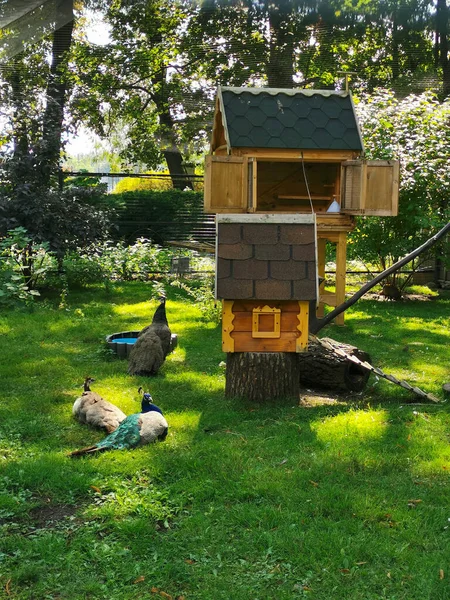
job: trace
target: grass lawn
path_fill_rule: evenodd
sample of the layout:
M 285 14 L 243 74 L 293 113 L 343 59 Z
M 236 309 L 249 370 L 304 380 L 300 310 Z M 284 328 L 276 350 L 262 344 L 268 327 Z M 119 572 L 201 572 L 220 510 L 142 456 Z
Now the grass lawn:
M 148 323 L 157 303 L 149 303 L 150 284 L 116 284 L 108 293 L 99 288 L 70 294 L 67 308 L 58 308 L 58 298 L 38 302 L 33 312 L 4 310 L 0 314 L 0 462 L 0 599 L 84 599 L 127 600 L 160 598 L 194 600 L 277 600 L 303 598 L 319 600 L 441 600 L 450 599 L 450 403 L 422 404 L 406 391 L 372 375 L 365 393 L 345 398 L 341 404 L 305 408 L 292 401 L 260 405 L 224 398 L 224 374 L 219 327 L 202 322 L 200 310 L 175 289 L 168 290 L 167 312 L 172 331 L 179 335 L 179 347 L 169 356 L 159 375 L 152 380 L 127 376 L 127 364 L 105 352 L 104 336 L 113 332 L 138 329 Z M 429 301 L 396 303 L 361 300 L 347 312 L 345 327 L 328 326 L 320 334 L 349 343 L 369 352 L 375 365 L 445 400 L 441 385 L 450 380 L 450 295 Z M 116 451 L 78 459 L 67 458 L 68 452 L 99 440 L 104 434 L 74 422 L 70 410 L 87 374 L 97 379 L 92 388 L 130 414 L 139 410 L 139 385 L 150 391 L 171 425 L 166 442 L 129 451 Z

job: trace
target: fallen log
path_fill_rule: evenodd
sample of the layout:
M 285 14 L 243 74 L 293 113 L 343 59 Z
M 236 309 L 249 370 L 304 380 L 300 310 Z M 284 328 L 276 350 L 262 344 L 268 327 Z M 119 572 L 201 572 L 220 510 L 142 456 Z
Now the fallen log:
M 299 374 L 300 386 L 305 387 L 329 389 L 338 391 L 357 392 L 364 390 L 367 385 L 370 375 L 369 371 L 339 355 L 334 351 L 327 348 L 318 342 L 310 339 L 307 352 L 298 353 Z M 347 355 L 354 356 L 364 362 L 370 363 L 370 357 L 368 353 L 350 345 L 331 340 L 333 348 L 341 348 Z M 324 342 L 330 338 L 323 338 Z

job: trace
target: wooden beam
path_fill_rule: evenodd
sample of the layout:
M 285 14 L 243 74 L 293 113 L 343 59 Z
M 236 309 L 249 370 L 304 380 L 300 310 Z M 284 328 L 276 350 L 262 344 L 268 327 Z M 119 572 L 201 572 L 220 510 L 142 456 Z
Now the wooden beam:
M 312 150 L 290 149 L 253 148 L 252 148 L 232 148 L 230 153 L 240 156 L 256 157 L 259 160 L 301 161 L 303 156 L 303 161 L 308 162 L 339 162 L 353 159 L 359 154 L 352 151 L 330 150 Z
M 345 300 L 346 274 L 346 251 L 347 237 L 345 232 L 341 232 L 337 243 L 336 252 L 336 305 L 342 304 Z M 337 316 L 335 322 L 339 325 L 344 325 L 344 313 L 342 313 Z

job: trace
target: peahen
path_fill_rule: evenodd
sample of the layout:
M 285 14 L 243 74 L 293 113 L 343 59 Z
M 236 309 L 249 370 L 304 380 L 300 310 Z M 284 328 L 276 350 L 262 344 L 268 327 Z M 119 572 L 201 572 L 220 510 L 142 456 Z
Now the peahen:
M 160 408 L 153 404 L 151 395 L 139 388 L 139 392 L 143 392 L 141 404 L 141 412 L 127 417 L 123 420 L 117 429 L 97 444 L 72 452 L 69 456 L 74 457 L 115 449 L 130 449 L 140 445 L 146 445 L 158 441 L 162 441 L 166 439 L 168 431 L 168 424 Z
M 84 382 L 84 391 L 82 395 L 76 399 L 73 405 L 72 412 L 74 416 L 80 423 L 103 429 L 108 433 L 112 433 L 127 416 L 116 406 L 102 398 L 98 393 L 91 391 L 90 384 L 95 381 L 92 377 L 87 377 Z
M 145 376 L 157 374 L 171 348 L 171 331 L 168 324 L 165 307 L 166 297 L 160 296 L 160 303 L 153 316 L 152 323 L 141 330 L 137 339 L 130 353 L 128 371 L 132 375 L 140 375 Z

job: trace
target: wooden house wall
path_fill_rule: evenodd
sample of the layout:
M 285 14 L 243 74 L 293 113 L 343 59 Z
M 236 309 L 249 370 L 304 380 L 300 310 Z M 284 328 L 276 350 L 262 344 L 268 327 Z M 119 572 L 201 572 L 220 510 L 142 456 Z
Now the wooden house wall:
M 309 303 L 305 301 L 267 301 L 237 300 L 233 301 L 223 301 L 222 322 L 222 348 L 224 352 L 301 352 L 307 348 L 308 338 L 308 325 Z M 280 328 L 280 336 L 275 338 L 253 337 L 252 333 L 253 309 L 264 306 L 281 309 Z M 265 321 L 263 316 L 260 321 L 262 326 L 270 328 L 270 315 Z

